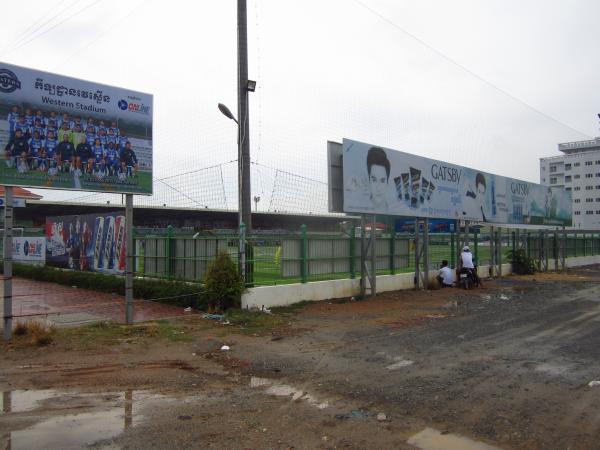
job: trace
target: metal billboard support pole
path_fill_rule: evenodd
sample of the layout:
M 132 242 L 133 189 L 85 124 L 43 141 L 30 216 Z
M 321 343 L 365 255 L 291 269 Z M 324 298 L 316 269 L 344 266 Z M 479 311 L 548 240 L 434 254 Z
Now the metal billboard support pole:
M 429 229 L 429 223 L 428 218 L 424 218 L 423 235 L 423 257 L 424 275 L 423 286 L 426 291 L 429 286 L 429 232 L 428 227 Z
M 4 224 L 3 257 L 4 257 L 3 266 L 4 273 L 3 284 L 3 299 L 4 333 L 3 331 L 4 340 L 9 341 L 12 336 L 12 321 L 13 317 L 12 304 L 12 255 L 13 211 L 13 190 L 12 186 L 5 186 Z
M 366 292 L 366 236 L 366 230 L 365 232 L 366 224 L 365 215 L 361 214 L 361 231 L 360 250 L 361 248 L 360 257 L 360 293 L 361 299 L 364 299 Z
M 376 295 L 376 253 L 375 249 L 376 245 L 376 215 L 373 215 L 372 220 L 370 241 L 371 261 L 370 279 L 371 293 L 372 297 Z
M 414 280 L 415 290 L 420 290 L 420 246 L 419 233 L 420 235 L 419 226 L 419 219 L 415 218 L 414 240 L 415 254 L 415 267 Z
M 563 273 L 566 273 L 567 269 L 566 265 L 567 251 L 567 236 L 566 229 L 567 228 L 563 227 L 562 245 L 561 260 L 561 266 Z
M 125 282 L 126 324 L 133 324 L 133 256 L 134 252 L 133 245 L 133 194 L 126 194 L 126 209 L 125 214 L 126 230 L 125 234 L 126 238 L 126 253 Z
M 489 273 L 490 277 L 494 278 L 495 276 L 496 270 L 495 237 L 494 227 L 492 225 L 490 228 L 490 264 Z

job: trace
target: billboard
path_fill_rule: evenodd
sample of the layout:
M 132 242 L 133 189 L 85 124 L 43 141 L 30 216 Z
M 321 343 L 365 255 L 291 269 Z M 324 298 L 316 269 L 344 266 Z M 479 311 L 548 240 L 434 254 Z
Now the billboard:
M 125 266 L 125 217 L 116 212 L 109 214 L 92 214 L 73 216 L 55 216 L 46 218 L 46 265 L 83 271 L 94 271 L 110 273 L 123 273 Z
M 342 147 L 343 157 L 343 211 L 347 212 L 464 220 L 488 223 L 570 226 L 572 222 L 571 194 L 561 188 L 550 188 L 537 184 L 492 174 L 440 161 L 350 140 L 344 139 Z
M 116 193 L 152 194 L 152 133 L 153 99 L 152 95 L 7 64 L 0 62 L 0 144 L 3 156 L 0 160 L 0 184 L 38 188 L 93 191 Z
M 46 237 L 12 237 L 12 257 L 15 262 L 44 265 L 46 253 Z

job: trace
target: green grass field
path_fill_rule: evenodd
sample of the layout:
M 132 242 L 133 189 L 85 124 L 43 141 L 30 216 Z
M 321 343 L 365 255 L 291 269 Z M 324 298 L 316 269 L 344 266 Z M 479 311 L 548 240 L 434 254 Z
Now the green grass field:
M 119 182 L 113 177 L 109 177 L 101 181 L 93 177 L 84 175 L 79 178 L 80 183 L 80 187 L 76 187 L 73 175 L 69 173 L 60 173 L 52 177 L 45 172 L 34 170 L 23 173 L 19 173 L 16 168 L 10 168 L 2 161 L 0 164 L 0 184 L 30 187 L 52 188 L 59 189 L 77 189 L 87 191 L 94 191 L 122 193 L 150 193 L 152 190 L 152 176 L 151 172 L 137 172 L 136 176 L 127 180 L 128 182 Z

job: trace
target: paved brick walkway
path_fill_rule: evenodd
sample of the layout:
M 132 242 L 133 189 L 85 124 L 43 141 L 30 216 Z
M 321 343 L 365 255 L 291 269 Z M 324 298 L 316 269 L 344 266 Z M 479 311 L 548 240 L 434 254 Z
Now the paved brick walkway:
M 13 278 L 13 314 L 16 320 L 39 317 L 47 319 L 59 325 L 74 325 L 91 321 L 111 319 L 120 322 L 125 322 L 125 297 L 118 295 L 113 295 L 89 290 L 70 287 L 44 282 L 35 281 L 26 279 Z M 182 307 L 171 306 L 151 301 L 135 299 L 134 304 L 134 321 L 139 322 L 186 315 Z

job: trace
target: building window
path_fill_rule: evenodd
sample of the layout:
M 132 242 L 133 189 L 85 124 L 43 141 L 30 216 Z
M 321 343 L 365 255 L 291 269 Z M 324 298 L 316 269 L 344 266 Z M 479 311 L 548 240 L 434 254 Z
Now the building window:
M 600 202 L 600 198 L 596 198 L 596 202 Z
M 555 177 L 550 177 L 550 184 L 556 184 L 557 182 L 557 178 Z
M 590 166 L 594 164 L 593 163 L 592 161 L 586 161 L 585 164 L 586 166 Z
M 580 211 L 574 211 L 574 213 L 572 214 L 576 215 L 580 215 Z
M 577 186 L 573 189 L 576 191 L 580 191 L 580 187 L 578 186 Z
M 574 203 L 580 203 L 581 200 L 579 199 L 574 199 Z
M 567 171 L 571 170 L 571 164 L 569 163 L 570 164 L 565 164 L 565 171 Z
M 565 176 L 565 182 L 571 182 L 572 177 L 569 175 L 570 176 Z
M 555 165 L 551 165 L 550 168 L 550 173 L 554 173 L 557 172 L 557 166 Z
M 577 161 L 575 164 L 574 162 L 574 167 L 579 167 L 580 165 L 579 161 L 578 163 Z
M 594 199 L 592 198 L 586 198 L 586 202 L 590 203 L 594 201 Z
M 600 210 L 596 210 L 596 214 L 599 215 L 600 215 Z
M 574 179 L 580 179 L 580 175 L 579 174 L 575 174 L 577 175 L 574 175 Z
M 595 186 L 595 189 L 600 190 L 600 185 L 596 185 L 598 186 Z
M 587 178 L 592 178 L 594 175 L 591 173 L 589 173 L 584 176 Z
M 596 173 L 596 177 L 600 177 L 600 173 Z
M 565 190 L 570 192 L 572 189 L 571 187 L 566 187 Z
M 596 165 L 600 165 L 600 160 L 596 160 L 595 163 Z
M 593 186 L 586 186 L 586 190 L 593 190 Z
M 589 210 L 587 212 L 586 210 L 586 215 L 593 215 L 594 212 Z

